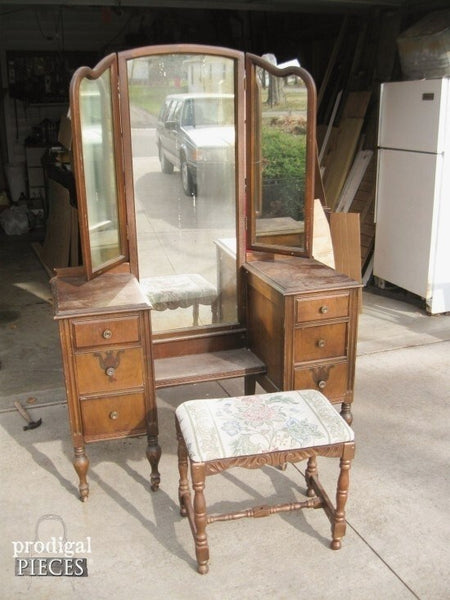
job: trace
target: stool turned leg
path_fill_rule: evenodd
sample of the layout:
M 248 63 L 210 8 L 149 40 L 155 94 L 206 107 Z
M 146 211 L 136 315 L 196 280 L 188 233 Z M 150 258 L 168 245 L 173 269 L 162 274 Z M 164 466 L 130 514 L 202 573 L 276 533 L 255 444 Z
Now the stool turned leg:
M 190 494 L 188 478 L 188 454 L 185 442 L 180 430 L 178 420 L 175 419 L 178 444 L 178 459 L 179 481 L 178 494 L 180 506 L 180 514 L 184 517 L 187 515 L 186 502 L 190 502 Z
M 212 323 L 216 323 L 219 322 L 219 316 L 218 305 L 218 301 L 216 300 L 214 300 L 211 304 L 212 319 Z
M 341 458 L 340 461 L 340 474 L 338 479 L 336 497 L 336 506 L 334 518 L 332 524 L 332 541 L 330 545 L 331 549 L 336 550 L 341 549 L 341 540 L 344 535 L 346 530 L 345 513 L 345 506 L 348 498 L 349 478 L 349 472 L 351 464 L 351 459 Z
M 307 487 L 306 495 L 309 497 L 313 497 L 317 495 L 311 483 L 311 479 L 313 476 L 317 476 L 318 472 L 317 465 L 317 460 L 316 456 L 313 456 L 308 459 L 307 468 L 305 472 L 305 479 Z
M 206 504 L 204 495 L 205 481 L 205 467 L 204 463 L 191 463 L 191 469 L 192 483 L 194 490 L 194 501 L 193 505 L 194 509 L 195 539 L 196 556 L 198 565 L 198 572 L 205 575 L 208 571 L 209 550 L 206 532 L 207 519 L 206 508 Z
M 342 403 L 341 405 L 341 409 L 340 413 L 342 417 L 347 423 L 347 424 L 351 425 L 353 420 L 353 416 L 351 410 L 351 404 L 347 403 Z
M 244 377 L 244 393 L 246 396 L 250 395 L 254 395 L 256 390 L 256 376 L 254 375 L 247 375 L 245 376 Z
M 199 305 L 198 301 L 194 301 L 193 306 L 193 324 L 194 326 L 198 326 L 199 322 Z

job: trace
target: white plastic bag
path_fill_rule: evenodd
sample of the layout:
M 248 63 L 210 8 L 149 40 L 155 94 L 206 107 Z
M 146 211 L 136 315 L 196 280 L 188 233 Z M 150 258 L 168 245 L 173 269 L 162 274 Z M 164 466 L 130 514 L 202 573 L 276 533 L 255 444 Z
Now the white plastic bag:
M 0 224 L 7 235 L 21 235 L 29 231 L 29 223 L 27 211 L 27 206 L 11 206 L 0 213 Z

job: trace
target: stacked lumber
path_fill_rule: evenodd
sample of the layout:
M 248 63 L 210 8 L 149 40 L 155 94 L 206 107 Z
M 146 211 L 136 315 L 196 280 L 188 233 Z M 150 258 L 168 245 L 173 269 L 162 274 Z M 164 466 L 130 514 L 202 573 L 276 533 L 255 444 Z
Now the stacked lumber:
M 336 268 L 365 283 L 370 279 L 375 233 L 374 213 L 376 185 L 379 82 L 398 78 L 398 67 L 396 39 L 402 27 L 402 16 L 396 11 L 375 11 L 361 17 L 356 35 L 349 20 L 343 17 L 320 88 L 318 103 L 319 124 L 317 130 L 318 152 L 318 164 L 316 175 L 316 194 L 330 211 L 330 223 L 336 264 Z M 317 184 L 318 178 L 322 180 L 322 186 Z M 358 261 L 359 269 L 355 266 Z
M 329 208 L 335 211 L 342 190 L 345 184 L 358 148 L 365 117 L 371 94 L 370 91 L 350 92 L 345 103 L 339 126 L 334 129 L 329 139 L 329 144 L 323 155 L 323 179 L 325 194 Z

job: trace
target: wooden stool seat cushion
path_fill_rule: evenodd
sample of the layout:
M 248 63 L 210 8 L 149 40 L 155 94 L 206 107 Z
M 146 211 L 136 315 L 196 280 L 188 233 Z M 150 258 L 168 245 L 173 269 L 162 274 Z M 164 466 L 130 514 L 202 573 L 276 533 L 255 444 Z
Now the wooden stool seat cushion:
M 177 408 L 176 414 L 191 461 L 200 462 L 229 458 L 322 446 L 353 441 L 354 437 L 353 431 L 325 397 L 317 390 L 303 390 L 301 391 L 284 391 L 250 396 L 186 401 Z
M 217 299 L 217 291 L 216 287 L 202 276 L 198 274 L 177 274 L 165 276 L 142 278 L 139 282 L 144 293 L 148 298 L 152 305 L 153 309 L 160 311 L 179 308 L 186 308 L 195 304 L 195 303 L 208 305 L 212 305 Z

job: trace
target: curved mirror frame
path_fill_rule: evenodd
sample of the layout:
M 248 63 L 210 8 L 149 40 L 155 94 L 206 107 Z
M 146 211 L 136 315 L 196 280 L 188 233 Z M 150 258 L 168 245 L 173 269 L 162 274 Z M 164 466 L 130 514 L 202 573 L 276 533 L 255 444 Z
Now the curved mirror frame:
M 127 206 L 134 206 L 134 214 L 129 213 L 130 240 L 137 240 L 130 248 L 130 264 L 139 264 L 139 279 L 153 306 L 152 327 L 154 339 L 167 340 L 201 333 L 207 336 L 239 330 L 244 318 L 239 271 L 245 257 L 245 142 L 244 54 L 238 51 L 203 45 L 182 44 L 143 47 L 119 53 L 118 58 L 125 179 Z M 200 301 L 192 299 L 190 289 L 200 291 Z
M 246 57 L 247 85 L 247 147 L 249 218 L 249 249 L 259 251 L 310 257 L 312 244 L 312 216 L 314 191 L 316 94 L 315 85 L 309 73 L 300 67 L 290 67 L 281 69 L 260 57 L 248 53 Z
M 87 278 L 90 279 L 128 260 L 128 247 L 126 235 L 126 224 L 119 113 L 117 88 L 118 84 L 116 55 L 110 55 L 104 59 L 93 69 L 82 67 L 76 71 L 72 79 L 70 90 L 70 97 L 73 139 L 73 149 L 83 262 Z

